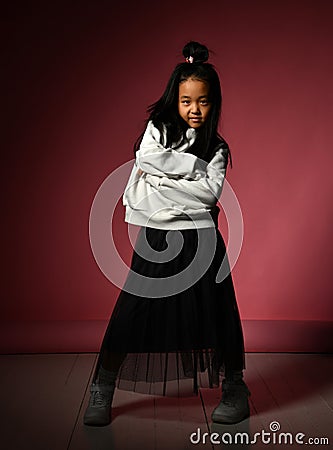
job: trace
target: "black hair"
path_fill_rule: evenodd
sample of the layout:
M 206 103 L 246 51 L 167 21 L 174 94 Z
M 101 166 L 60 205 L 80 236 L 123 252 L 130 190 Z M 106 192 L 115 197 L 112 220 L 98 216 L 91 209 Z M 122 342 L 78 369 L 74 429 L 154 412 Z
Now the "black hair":
M 209 86 L 209 99 L 211 103 L 211 108 L 208 116 L 205 122 L 197 130 L 197 137 L 194 143 L 187 151 L 208 162 L 212 159 L 218 145 L 223 147 L 232 167 L 232 162 L 230 150 L 228 144 L 217 131 L 222 107 L 222 95 L 219 77 L 213 65 L 207 62 L 209 57 L 209 52 L 207 47 L 197 42 L 191 41 L 184 46 L 183 50 L 183 54 L 185 61 L 177 65 L 171 75 L 164 92 L 160 99 L 148 107 L 147 111 L 149 114 L 146 124 L 151 120 L 156 128 L 160 131 L 162 140 L 164 126 L 166 129 L 166 142 L 160 142 L 164 147 L 169 147 L 176 142 L 180 142 L 181 146 L 186 140 L 186 132 L 188 125 L 181 117 L 178 112 L 179 84 L 191 78 L 197 80 L 206 82 Z M 139 148 L 144 132 L 143 132 L 136 141 L 134 145 L 134 155 Z

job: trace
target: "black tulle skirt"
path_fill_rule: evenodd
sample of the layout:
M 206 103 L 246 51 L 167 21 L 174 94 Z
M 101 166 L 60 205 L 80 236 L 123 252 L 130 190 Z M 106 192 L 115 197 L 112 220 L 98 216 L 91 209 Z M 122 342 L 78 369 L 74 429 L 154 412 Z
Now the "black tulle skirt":
M 120 359 L 121 363 L 116 384 L 118 388 L 138 392 L 159 395 L 197 395 L 199 387 L 215 387 L 219 385 L 225 369 L 243 370 L 244 366 L 244 346 L 242 329 L 224 241 L 216 225 L 215 228 L 175 230 L 165 230 L 146 227 L 141 227 L 138 234 L 131 262 L 131 270 L 117 300 L 104 336 L 94 374 L 96 381 L 103 354 L 107 353 L 110 358 Z M 215 281 L 222 266 L 224 270 L 224 279 L 219 282 Z M 210 251 L 213 243 L 214 253 Z

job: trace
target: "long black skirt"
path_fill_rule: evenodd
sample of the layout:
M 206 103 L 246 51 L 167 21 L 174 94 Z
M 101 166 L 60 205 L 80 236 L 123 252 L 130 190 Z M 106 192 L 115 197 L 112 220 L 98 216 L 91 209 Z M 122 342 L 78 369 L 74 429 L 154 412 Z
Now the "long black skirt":
M 99 368 L 102 362 L 102 355 L 107 354 L 109 359 L 121 360 L 116 385 L 120 389 L 157 395 L 197 395 L 199 387 L 217 387 L 226 369 L 241 370 L 245 368 L 243 335 L 234 288 L 224 241 L 217 226 L 213 228 L 176 230 L 165 230 L 146 227 L 141 227 L 138 234 L 132 258 L 130 270 L 123 288 L 120 292 L 103 339 L 96 366 L 93 381 L 97 380 Z

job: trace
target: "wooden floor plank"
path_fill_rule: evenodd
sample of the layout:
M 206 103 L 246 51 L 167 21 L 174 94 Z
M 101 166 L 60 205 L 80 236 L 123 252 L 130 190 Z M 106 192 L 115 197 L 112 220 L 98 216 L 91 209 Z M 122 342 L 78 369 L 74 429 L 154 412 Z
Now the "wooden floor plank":
M 129 392 L 122 390 L 117 391 L 118 396 L 115 400 L 114 407 L 113 421 L 111 427 L 115 437 L 115 448 L 127 450 L 142 449 L 140 448 L 149 450 L 154 449 L 155 437 L 154 408 L 154 396 L 147 394 Z
M 313 400 L 314 386 L 308 376 L 306 368 L 310 365 L 319 363 L 319 359 L 310 355 L 292 355 L 270 354 L 268 355 L 258 356 L 253 360 L 256 366 L 263 377 L 272 395 L 279 407 L 279 413 L 270 411 L 265 412 L 264 416 L 268 421 L 273 420 L 278 422 L 281 428 L 280 432 L 292 432 L 294 436 L 301 431 L 307 436 L 318 436 L 318 433 L 323 434 L 327 428 L 320 426 L 316 414 L 309 413 L 306 405 L 311 405 L 310 410 L 315 404 Z M 322 402 L 320 410 L 324 412 L 324 402 Z M 333 423 L 333 417 L 330 416 L 331 423 Z
M 292 430 L 291 424 L 285 416 L 284 412 L 275 396 L 275 392 L 270 381 L 272 374 L 268 360 L 269 354 L 254 353 L 247 355 L 248 367 L 247 372 L 251 373 L 251 377 L 248 383 L 251 394 L 250 398 L 256 412 L 256 416 L 250 416 L 250 430 L 251 442 L 256 442 L 251 444 L 251 448 L 260 449 L 266 449 L 271 446 L 267 442 L 268 438 L 272 439 L 272 427 L 282 425 L 281 431 L 289 434 Z M 290 448 L 290 446 L 284 444 L 282 448 Z
M 178 397 L 157 397 L 155 401 L 155 412 L 156 442 L 156 450 L 160 450 L 179 449 L 183 450 L 188 449 L 194 449 L 190 439 L 191 434 L 196 432 L 199 427 L 204 432 L 208 431 L 206 420 L 200 395 L 192 395 L 192 380 L 182 380 L 179 385 Z M 199 444 L 195 448 L 207 448 L 207 446 L 203 447 Z
M 271 362 L 268 354 L 252 354 L 248 356 L 248 364 L 249 370 L 254 371 L 249 386 L 251 393 L 251 400 L 260 420 L 257 425 L 257 427 L 261 421 L 261 426 L 259 429 L 251 426 L 251 431 L 252 435 L 263 430 L 266 432 L 270 432 L 270 426 L 272 422 L 277 422 L 283 426 L 283 432 L 291 432 L 292 428 L 290 423 L 285 416 L 283 411 L 275 395 L 276 389 L 280 389 L 281 383 L 281 379 L 275 376 L 276 374 L 271 368 Z
M 0 368 L 1 384 L 4 388 L 2 392 L 2 405 L 6 405 L 6 408 L 1 407 L 1 442 L 4 448 L 19 450 L 46 450 L 63 450 L 67 448 L 80 406 L 93 361 L 95 357 L 91 355 L 79 355 L 75 354 L 51 355 L 8 355 L 0 357 Z
M 293 394 L 293 398 L 295 398 L 298 407 L 302 412 L 304 421 L 307 425 L 310 422 L 313 429 L 314 436 L 319 436 L 324 434 L 331 433 L 333 421 L 333 414 L 332 409 L 324 399 L 326 397 L 327 387 L 330 380 L 322 377 L 324 367 L 320 355 L 299 355 L 293 356 L 286 354 L 278 354 L 275 359 L 281 367 L 288 367 L 286 381 Z M 321 367 L 320 371 L 316 367 Z M 307 428 L 306 432 L 311 432 Z M 325 374 L 332 373 L 332 371 Z
M 83 425 L 83 414 L 89 398 L 89 387 L 97 359 L 97 354 L 0 355 L 0 380 L 3 388 L 1 416 L 2 438 L 2 447 L 15 450 L 122 450 L 207 449 L 244 449 L 248 447 L 223 443 L 212 446 L 206 436 L 206 443 L 202 442 L 203 433 L 216 432 L 219 436 L 243 432 L 252 437 L 263 430 L 267 432 L 272 421 L 280 422 L 281 431 L 293 433 L 300 432 L 313 437 L 328 437 L 332 445 L 333 439 L 331 430 L 333 421 L 333 388 L 332 384 L 333 360 L 332 355 L 308 354 L 246 354 L 247 368 L 245 372 L 245 380 L 252 394 L 250 398 L 251 417 L 237 425 L 226 425 L 212 424 L 210 417 L 213 408 L 219 403 L 221 396 L 220 388 L 212 389 L 200 389 L 200 397 L 177 396 L 165 397 L 147 395 L 116 389 L 113 405 L 113 423 L 106 427 L 88 427 Z M 192 444 L 189 439 L 190 433 L 195 433 L 199 428 L 201 435 L 200 443 Z M 259 441 L 250 447 L 257 449 L 266 449 L 270 446 Z M 284 444 L 283 448 L 295 448 Z

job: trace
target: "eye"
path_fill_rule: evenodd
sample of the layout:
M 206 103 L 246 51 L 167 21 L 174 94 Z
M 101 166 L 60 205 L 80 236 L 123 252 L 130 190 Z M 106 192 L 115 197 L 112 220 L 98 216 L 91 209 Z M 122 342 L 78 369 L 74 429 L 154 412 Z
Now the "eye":
M 190 101 L 188 100 L 183 100 L 182 103 L 186 105 L 190 103 Z
M 205 106 L 208 105 L 208 101 L 206 100 L 201 100 L 201 104 Z

